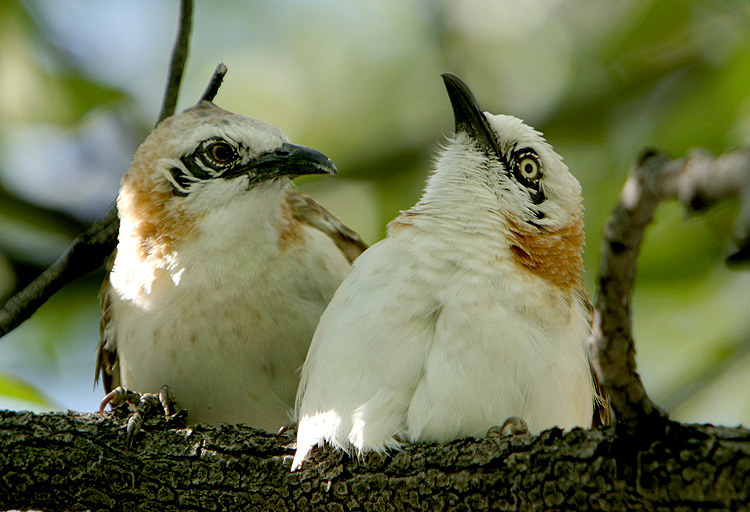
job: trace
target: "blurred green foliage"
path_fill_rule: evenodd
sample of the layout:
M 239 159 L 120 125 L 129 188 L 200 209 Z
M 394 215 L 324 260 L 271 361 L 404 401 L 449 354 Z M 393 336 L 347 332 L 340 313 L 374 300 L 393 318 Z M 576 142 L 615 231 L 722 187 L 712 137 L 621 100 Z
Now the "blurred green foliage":
M 21 380 L 8 375 L 0 375 L 0 393 L 8 398 L 44 407 L 48 407 L 52 405 L 50 401 L 36 388 Z
M 750 142 L 750 4 L 744 0 L 607 0 L 599 1 L 423 0 L 358 3 L 329 0 L 306 2 L 197 2 L 191 52 L 180 107 L 188 106 L 197 99 L 217 61 L 225 61 L 230 71 L 216 101 L 220 106 L 279 125 L 293 140 L 318 148 L 333 158 L 342 173 L 334 179 L 301 180 L 299 185 L 372 242 L 384 236 L 386 223 L 417 200 L 437 144 L 451 131 L 452 116 L 438 73 L 449 70 L 463 76 L 487 111 L 517 115 L 544 133 L 583 184 L 586 209 L 587 247 L 585 258 L 588 286 L 593 295 L 601 232 L 631 163 L 642 149 L 653 146 L 679 156 L 696 146 L 719 153 Z M 20 148 L 7 145 L 17 131 L 52 125 L 86 158 L 88 150 L 79 135 L 94 114 L 115 119 L 124 141 L 97 145 L 132 153 L 134 142 L 143 138 L 157 115 L 176 19 L 177 3 L 131 2 L 126 9 L 116 2 L 70 1 L 63 4 L 1 0 L 0 11 L 0 182 L 15 200 L 0 200 L 0 292 L 7 293 L 62 250 L 83 218 L 75 218 L 76 196 L 63 206 L 46 202 L 32 192 L 44 186 L 45 176 L 25 186 L 26 173 L 6 167 Z M 658 211 L 641 254 L 634 306 L 640 370 L 650 394 L 679 420 L 750 423 L 749 276 L 723 267 L 736 206 L 723 204 L 704 216 L 686 219 L 679 206 L 667 204 Z M 0 392 L 27 399 L 29 408 L 49 407 L 32 388 L 49 397 L 60 388 L 68 390 L 60 406 L 92 410 L 102 391 L 90 391 L 97 331 L 96 278 L 77 285 L 0 343 Z M 119 177 L 126 165 L 114 158 L 100 172 Z M 71 164 L 54 169 L 80 181 Z M 103 206 L 116 193 L 100 185 Z M 75 327 L 61 329 L 63 318 L 76 318 Z M 88 365 L 92 372 L 70 372 Z

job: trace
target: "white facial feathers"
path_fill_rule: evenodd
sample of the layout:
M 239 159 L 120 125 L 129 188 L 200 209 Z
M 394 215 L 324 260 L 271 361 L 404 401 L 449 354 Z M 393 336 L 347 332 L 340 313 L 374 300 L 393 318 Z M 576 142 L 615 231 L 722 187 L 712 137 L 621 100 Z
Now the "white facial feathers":
M 289 142 L 287 136 L 278 128 L 260 120 L 237 114 L 224 110 L 211 103 L 204 102 L 164 121 L 154 131 L 151 136 L 160 139 L 158 143 L 165 157 L 174 158 L 181 158 L 195 151 L 200 142 L 214 138 L 222 138 L 236 146 L 240 144 L 246 148 L 244 157 L 248 158 L 271 151 L 285 142 Z M 163 130 L 165 137 L 158 137 Z M 180 137 L 174 137 L 179 132 Z
M 535 205 L 534 209 L 544 213 L 545 217 L 537 220 L 539 224 L 544 225 L 554 224 L 556 228 L 566 224 L 571 214 L 580 212 L 581 196 L 581 188 L 579 182 L 569 171 L 562 159 L 545 139 L 542 134 L 515 117 L 507 115 L 496 115 L 485 113 L 486 118 L 494 131 L 507 156 L 527 148 L 532 150 L 539 157 L 541 177 L 540 183 L 545 199 L 540 205 Z
M 581 211 L 581 190 L 579 182 L 568 170 L 562 159 L 546 141 L 540 133 L 513 116 L 483 113 L 495 138 L 500 155 L 488 150 L 473 137 L 465 132 L 459 132 L 452 136 L 437 159 L 435 169 L 427 185 L 421 205 L 455 196 L 457 200 L 465 202 L 466 188 L 470 187 L 476 209 L 483 211 L 500 211 L 507 215 L 512 215 L 519 222 L 552 229 L 558 229 L 569 224 Z M 525 180 L 522 165 L 531 173 L 538 173 L 538 180 Z

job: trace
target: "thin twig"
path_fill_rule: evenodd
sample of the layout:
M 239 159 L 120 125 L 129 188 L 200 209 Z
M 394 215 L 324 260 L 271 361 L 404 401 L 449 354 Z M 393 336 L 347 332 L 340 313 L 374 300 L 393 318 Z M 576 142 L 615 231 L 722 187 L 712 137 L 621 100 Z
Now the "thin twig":
M 192 27 L 192 22 L 193 0 L 181 0 L 177 34 L 173 49 L 170 67 L 170 73 L 167 82 L 161 111 L 158 118 L 157 123 L 174 114 L 175 111 L 183 74 L 187 60 L 189 51 L 189 40 Z
M 223 63 L 219 63 L 215 70 L 213 75 L 199 102 L 206 101 L 212 102 L 217 94 L 220 87 L 227 72 L 227 66 Z
M 0 337 L 10 332 L 31 316 L 34 312 L 62 287 L 77 278 L 101 267 L 106 259 L 116 247 L 119 222 L 115 204 L 86 231 L 77 237 L 69 249 L 56 261 L 31 283 L 8 300 L 0 312 Z M 188 53 L 189 38 L 192 22 L 193 0 L 182 0 L 178 28 L 178 34 L 173 49 L 169 76 L 159 120 L 173 114 Z
M 632 331 L 631 301 L 635 277 L 637 259 L 645 230 L 659 204 L 666 199 L 677 199 L 692 213 L 701 211 L 718 201 L 731 197 L 739 197 L 741 201 L 740 214 L 735 231 L 735 241 L 747 241 L 747 214 L 750 210 L 750 150 L 741 150 L 716 157 L 701 151 L 693 151 L 687 158 L 673 160 L 658 152 L 647 152 L 639 160 L 621 191 L 619 203 L 612 212 L 603 236 L 598 283 L 599 287 L 591 342 L 596 368 L 620 423 L 633 428 L 648 417 L 661 417 L 663 413 L 651 401 L 636 370 L 635 347 Z

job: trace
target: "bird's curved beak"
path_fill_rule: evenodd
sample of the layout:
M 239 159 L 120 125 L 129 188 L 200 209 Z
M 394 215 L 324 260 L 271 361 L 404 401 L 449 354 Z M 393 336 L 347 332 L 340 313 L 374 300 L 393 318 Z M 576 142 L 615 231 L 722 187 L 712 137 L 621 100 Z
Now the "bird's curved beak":
M 501 155 L 492 130 L 485 116 L 482 112 L 473 94 L 466 84 L 457 76 L 451 73 L 441 73 L 442 77 L 453 108 L 456 132 L 464 132 L 478 141 L 485 149 L 493 151 L 497 155 Z
M 236 175 L 247 173 L 254 177 L 253 181 L 263 181 L 274 178 L 284 176 L 296 177 L 302 175 L 325 174 L 337 175 L 337 170 L 334 164 L 326 155 L 312 148 L 289 143 L 284 143 L 273 151 L 263 154 L 230 173 Z M 222 177 L 229 177 L 226 172 Z

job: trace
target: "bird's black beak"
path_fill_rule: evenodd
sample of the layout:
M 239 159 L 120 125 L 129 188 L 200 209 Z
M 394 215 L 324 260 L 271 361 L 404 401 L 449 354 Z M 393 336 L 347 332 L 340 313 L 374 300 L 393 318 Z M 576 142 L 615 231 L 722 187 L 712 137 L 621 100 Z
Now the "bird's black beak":
M 485 148 L 499 155 L 500 152 L 493 132 L 485 116 L 479 106 L 473 94 L 466 84 L 457 76 L 451 73 L 443 73 L 442 76 L 453 108 L 456 132 L 462 132 L 466 133 L 475 139 Z
M 324 154 L 314 149 L 289 143 L 284 143 L 273 151 L 263 154 L 234 171 L 230 173 L 236 175 L 247 173 L 254 178 L 253 181 L 263 181 L 274 178 L 284 176 L 296 177 L 302 175 L 325 174 L 337 174 L 337 169 L 331 160 Z M 227 172 L 222 176 L 227 178 Z

